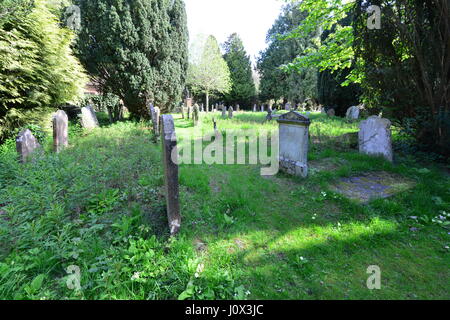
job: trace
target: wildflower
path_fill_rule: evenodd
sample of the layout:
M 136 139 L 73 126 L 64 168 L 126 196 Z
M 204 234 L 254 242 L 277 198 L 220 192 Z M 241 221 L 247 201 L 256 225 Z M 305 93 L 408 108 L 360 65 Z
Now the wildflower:
M 140 272 L 135 272 L 131 278 L 131 280 L 136 280 L 140 279 Z

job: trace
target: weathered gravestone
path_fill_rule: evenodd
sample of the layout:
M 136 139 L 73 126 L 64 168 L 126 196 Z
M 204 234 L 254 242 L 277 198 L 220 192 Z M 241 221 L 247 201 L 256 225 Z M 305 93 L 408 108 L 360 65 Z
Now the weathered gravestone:
M 265 104 L 261 105 L 261 112 L 264 112 L 264 105 Z
M 334 117 L 335 115 L 335 110 L 332 108 L 330 108 L 327 112 L 328 117 Z
M 204 104 L 202 103 L 200 108 L 200 112 L 204 112 Z
M 388 119 L 377 117 L 379 116 L 371 116 L 367 120 L 360 122 L 359 143 L 359 152 L 370 155 L 378 156 L 382 156 L 392 163 L 393 160 L 393 156 L 391 136 L 391 128 L 390 130 L 391 123 Z
M 308 153 L 308 144 L 310 120 L 306 117 L 295 111 L 291 111 L 280 116 L 277 120 L 279 124 L 279 159 L 280 169 L 286 173 L 302 177 L 306 177 L 308 173 L 307 157 Z
M 16 139 L 16 149 L 19 155 L 19 160 L 22 164 L 23 163 L 27 162 L 32 153 L 38 148 L 40 148 L 40 145 L 37 140 L 29 129 L 27 129 L 20 132 Z
M 53 128 L 53 139 L 54 151 L 58 153 L 64 148 L 68 146 L 68 117 L 66 113 L 62 110 L 58 110 L 53 116 L 52 120 Z
M 349 120 L 357 120 L 359 118 L 360 110 L 358 106 L 353 106 L 349 108 L 348 107 L 346 114 L 346 118 Z
M 170 115 L 161 115 L 160 119 L 161 125 L 161 129 L 163 156 L 163 160 L 165 183 L 165 190 L 167 211 L 170 233 L 172 235 L 176 234 L 179 230 L 181 225 L 181 220 L 179 198 L 178 166 L 178 159 L 177 142 L 173 117 Z
M 226 118 L 226 107 L 224 106 L 222 106 L 222 118 Z
M 152 121 L 153 129 L 153 133 L 155 137 L 159 136 L 160 132 L 160 124 L 159 120 L 160 114 L 160 110 L 158 107 L 154 107 L 153 104 L 150 104 L 149 106 L 149 110 Z
M 287 111 L 291 111 L 291 105 L 289 102 L 285 104 L 285 110 Z
M 237 112 L 240 112 L 240 106 L 241 105 L 237 104 L 236 109 Z
M 253 107 L 253 112 L 256 112 L 257 107 L 256 103 Z
M 198 104 L 195 104 L 193 108 L 192 117 L 194 125 L 195 126 L 197 126 L 199 121 L 199 116 L 200 110 Z
M 89 129 L 95 128 L 99 126 L 98 120 L 96 116 L 96 114 L 92 106 L 88 105 L 90 106 L 84 107 L 81 110 L 81 124 L 84 128 Z
M 233 118 L 233 108 L 230 106 L 228 110 L 228 116 L 229 118 Z

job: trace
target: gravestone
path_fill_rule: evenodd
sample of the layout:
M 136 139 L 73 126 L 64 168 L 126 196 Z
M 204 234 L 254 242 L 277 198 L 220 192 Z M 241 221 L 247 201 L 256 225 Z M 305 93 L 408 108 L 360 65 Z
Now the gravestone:
M 285 110 L 287 111 L 291 111 L 291 105 L 289 102 L 285 104 Z
M 349 120 L 357 120 L 359 118 L 360 110 L 358 106 L 353 106 L 349 108 L 346 113 L 346 118 Z
M 68 117 L 66 113 L 62 110 L 58 110 L 53 116 L 52 120 L 53 126 L 53 133 L 54 151 L 58 153 L 64 148 L 68 146 Z
M 257 107 L 256 103 L 253 107 L 253 112 L 256 112 L 257 108 Z
M 19 155 L 19 160 L 22 164 L 23 163 L 27 162 L 32 153 L 38 148 L 40 148 L 40 145 L 37 140 L 29 129 L 27 129 L 20 132 L 16 139 L 16 149 Z
M 359 152 L 370 155 L 378 156 L 382 156 L 392 163 L 393 159 L 393 156 L 391 134 L 391 122 L 387 119 L 376 116 L 370 116 L 367 120 L 360 122 L 359 141 Z
M 153 129 L 153 133 L 155 137 L 159 136 L 160 132 L 160 130 L 159 126 L 160 126 L 159 120 L 160 114 L 160 110 L 158 107 L 154 107 L 153 104 L 150 104 L 149 106 L 149 110 L 152 121 Z
M 327 111 L 327 115 L 330 117 L 334 117 L 335 115 L 335 110 L 332 108 L 331 108 Z
M 228 110 L 228 116 L 229 118 L 233 118 L 233 108 L 230 106 Z
M 269 109 L 266 116 L 266 121 L 271 121 L 272 119 L 272 110 Z
M 264 112 L 264 105 L 265 104 L 261 105 L 261 112 Z
M 236 109 L 237 112 L 240 112 L 240 106 L 241 105 L 237 104 Z
M 98 120 L 97 119 L 96 114 L 92 106 L 88 105 L 87 107 L 83 107 L 81 110 L 81 124 L 84 128 L 89 129 L 95 128 L 99 126 Z
M 192 108 L 193 107 L 189 106 L 188 105 L 186 113 L 187 115 L 187 116 L 188 121 L 191 117 L 192 112 Z
M 172 235 L 176 234 L 179 230 L 181 225 L 181 220 L 179 198 L 178 166 L 178 161 L 177 142 L 173 117 L 170 115 L 161 115 L 160 119 L 161 125 L 161 129 L 163 156 L 163 162 L 165 182 L 165 190 L 167 211 L 170 233 Z
M 223 106 L 222 109 L 222 118 L 226 118 L 226 107 Z
M 195 104 L 193 108 L 192 117 L 194 125 L 195 126 L 197 126 L 199 121 L 199 114 L 200 110 L 198 104 Z
M 302 177 L 306 177 L 308 173 L 307 157 L 308 153 L 309 127 L 311 122 L 308 118 L 295 111 L 291 111 L 280 116 L 277 120 L 279 124 L 279 159 L 280 169 L 286 173 Z
M 204 104 L 202 103 L 200 108 L 200 112 L 204 112 Z

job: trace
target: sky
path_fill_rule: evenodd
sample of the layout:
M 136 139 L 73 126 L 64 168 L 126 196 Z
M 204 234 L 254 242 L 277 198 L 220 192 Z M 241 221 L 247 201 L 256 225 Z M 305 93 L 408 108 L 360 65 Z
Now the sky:
M 235 32 L 239 34 L 249 55 L 254 63 L 260 51 L 266 48 L 265 38 L 268 31 L 271 27 L 278 16 L 282 6 L 285 2 L 282 0 L 185 0 L 188 20 L 189 31 L 191 40 L 195 39 L 197 34 L 214 35 L 220 44 L 224 43 L 231 34 Z

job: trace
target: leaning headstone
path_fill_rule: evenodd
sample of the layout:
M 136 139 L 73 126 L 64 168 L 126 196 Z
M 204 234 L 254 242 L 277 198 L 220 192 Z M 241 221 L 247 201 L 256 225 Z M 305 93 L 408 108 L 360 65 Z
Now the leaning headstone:
M 233 107 L 230 106 L 228 110 L 228 116 L 229 118 L 233 118 L 233 110 L 234 112 Z
M 54 115 L 52 120 L 53 126 L 53 135 L 54 147 L 54 151 L 58 153 L 64 148 L 68 146 L 68 117 L 66 113 L 62 110 L 58 110 Z
M 308 118 L 295 111 L 291 111 L 280 116 L 277 120 L 279 124 L 279 159 L 280 169 L 286 173 L 302 177 L 306 177 L 308 173 L 307 157 L 308 153 L 309 127 L 311 122 Z
M 84 128 L 89 129 L 95 128 L 99 126 L 99 124 L 94 109 L 90 105 L 81 109 L 81 123 Z
M 199 115 L 200 109 L 198 105 L 199 104 L 195 104 L 193 108 L 192 117 L 194 125 L 195 126 L 197 126 L 199 121 Z
M 382 156 L 392 163 L 393 159 L 393 156 L 391 134 L 391 122 L 387 119 L 376 116 L 370 116 L 367 120 L 360 122 L 359 141 L 359 152 L 370 155 L 378 156 Z
M 161 115 L 160 119 L 161 125 L 161 129 L 163 156 L 163 160 L 165 183 L 165 190 L 167 211 L 170 233 L 172 235 L 176 234 L 179 230 L 181 225 L 181 220 L 179 198 L 178 166 L 178 162 L 177 142 L 173 117 L 170 115 Z
M 349 108 L 348 107 L 346 114 L 346 118 L 349 120 L 357 120 L 359 118 L 360 110 L 358 106 L 353 106 Z
M 23 163 L 27 162 L 30 156 L 36 149 L 40 147 L 40 145 L 37 140 L 29 129 L 27 129 L 20 132 L 16 139 L 16 149 L 19 155 L 19 160 L 22 164 Z
M 327 111 L 327 115 L 330 117 L 334 117 L 335 115 L 335 110 L 332 108 Z

